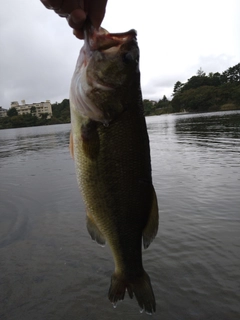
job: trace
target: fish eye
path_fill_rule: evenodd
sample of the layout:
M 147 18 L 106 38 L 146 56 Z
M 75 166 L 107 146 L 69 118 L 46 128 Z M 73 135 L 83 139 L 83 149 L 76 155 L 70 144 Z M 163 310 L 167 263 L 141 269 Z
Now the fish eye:
M 127 64 L 131 63 L 135 60 L 133 56 L 129 51 L 128 53 L 124 53 L 122 56 L 122 61 Z

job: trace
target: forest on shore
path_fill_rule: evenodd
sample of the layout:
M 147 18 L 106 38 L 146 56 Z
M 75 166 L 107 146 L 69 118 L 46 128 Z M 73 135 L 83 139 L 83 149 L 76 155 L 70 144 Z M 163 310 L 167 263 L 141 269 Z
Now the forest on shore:
M 172 100 L 168 100 L 165 96 L 157 102 L 149 100 L 143 100 L 145 112 L 146 115 L 158 115 L 166 113 L 193 112 L 209 112 L 218 111 L 235 110 L 240 109 L 240 63 L 232 67 L 231 67 L 222 73 L 219 72 L 206 74 L 201 68 L 197 71 L 197 74 L 188 79 L 186 83 L 176 82 L 173 89 Z
M 219 72 L 206 74 L 201 68 L 197 71 L 197 74 L 188 79 L 186 83 L 176 82 L 173 89 L 172 99 L 170 101 L 164 94 L 163 98 L 158 101 L 154 101 L 146 99 L 143 100 L 144 111 L 146 116 L 153 115 L 158 115 L 171 113 L 192 112 L 207 112 L 233 110 L 240 110 L 240 63 L 232 67 L 231 67 L 222 73 Z M 0 129 L 47 125 L 69 123 L 70 121 L 70 107 L 68 99 L 64 99 L 61 103 L 56 103 L 52 104 L 52 117 L 48 119 L 48 114 L 42 114 L 40 119 L 33 114 L 18 115 L 17 110 L 14 108 L 9 109 L 7 113 L 7 117 L 0 118 Z

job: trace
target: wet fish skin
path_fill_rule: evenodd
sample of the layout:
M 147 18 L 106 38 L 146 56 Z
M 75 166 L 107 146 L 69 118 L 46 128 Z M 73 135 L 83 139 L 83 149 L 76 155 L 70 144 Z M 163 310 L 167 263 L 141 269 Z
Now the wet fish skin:
M 143 268 L 142 259 L 142 241 L 146 249 L 156 235 L 158 227 L 158 207 L 155 192 L 152 184 L 149 142 L 143 110 L 140 82 L 139 61 L 139 51 L 134 30 L 121 34 L 111 34 L 102 28 L 99 32 L 95 30 L 90 32 L 81 51 L 71 85 L 70 96 L 72 131 L 71 141 L 72 151 L 74 155 L 77 177 L 87 211 L 87 228 L 92 238 L 102 245 L 107 241 L 111 249 L 115 264 L 115 271 L 112 276 L 108 297 L 114 305 L 118 300 L 123 300 L 126 289 L 131 298 L 135 295 L 140 307 L 148 313 L 153 313 L 156 309 L 155 299 L 149 277 Z

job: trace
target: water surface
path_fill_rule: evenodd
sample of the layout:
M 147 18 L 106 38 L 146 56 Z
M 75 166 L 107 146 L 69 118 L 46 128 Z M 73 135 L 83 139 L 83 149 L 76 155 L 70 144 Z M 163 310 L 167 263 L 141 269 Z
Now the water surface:
M 126 319 L 130 320 L 149 319 L 148 315 L 139 313 L 137 302 L 126 295 L 125 300 L 114 309 L 106 297 L 114 265 L 108 246 L 102 248 L 90 240 L 85 225 L 85 212 L 83 203 L 77 186 L 73 162 L 69 154 L 68 145 L 70 125 L 56 125 L 54 126 L 0 130 L 0 316 L 0 320 L 65 320 Z M 172 115 L 148 117 L 147 120 L 151 146 L 153 177 L 160 208 L 160 228 L 156 239 L 143 254 L 145 268 L 150 275 L 157 302 L 157 313 L 151 318 L 168 320 L 207 319 L 219 320 L 240 319 L 240 139 L 240 112 L 221 112 L 195 115 Z

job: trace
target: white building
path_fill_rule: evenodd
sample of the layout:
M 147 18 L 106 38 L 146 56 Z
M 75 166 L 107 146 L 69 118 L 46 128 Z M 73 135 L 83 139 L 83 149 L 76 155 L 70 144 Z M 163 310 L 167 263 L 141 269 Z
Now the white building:
M 48 119 L 52 117 L 52 107 L 50 101 L 51 100 L 46 100 L 46 102 L 43 102 L 28 104 L 25 103 L 25 100 L 21 100 L 21 105 L 19 105 L 18 101 L 15 101 L 11 102 L 11 108 L 16 108 L 18 115 L 29 114 L 35 115 L 40 118 L 41 116 L 41 114 L 48 114 Z
M 7 115 L 7 109 L 5 109 L 0 106 L 0 117 L 6 117 Z

